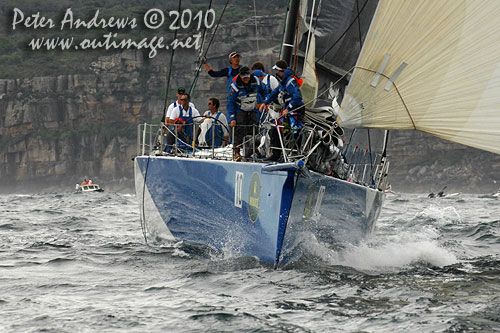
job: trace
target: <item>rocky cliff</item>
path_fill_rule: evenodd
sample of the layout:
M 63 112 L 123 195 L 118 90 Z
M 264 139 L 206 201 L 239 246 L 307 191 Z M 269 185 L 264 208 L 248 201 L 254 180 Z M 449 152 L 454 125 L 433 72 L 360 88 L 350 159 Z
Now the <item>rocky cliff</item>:
M 136 141 L 137 123 L 158 122 L 163 112 L 167 73 L 170 53 L 164 52 L 151 60 L 138 50 L 96 57 L 88 65 L 88 70 L 83 73 L 13 79 L 0 79 L 0 176 L 2 180 L 0 191 L 36 189 L 56 186 L 61 190 L 69 190 L 85 176 L 93 177 L 95 182 L 112 189 L 133 189 L 133 157 L 136 153 Z M 391 183 L 396 190 L 438 191 L 446 184 L 451 191 L 480 192 L 496 190 L 499 186 L 500 156 L 450 143 L 416 132 L 392 132 L 389 148 L 391 159 Z M 256 18 L 260 39 L 255 38 L 255 18 L 221 26 L 208 55 L 208 63 L 215 69 L 227 66 L 227 54 L 234 50 L 242 53 L 242 64 L 250 64 L 257 60 L 263 61 L 268 69 L 279 54 L 284 15 Z M 175 89 L 180 86 L 189 88 L 193 80 L 197 54 L 194 50 L 178 49 L 175 54 L 169 101 L 173 100 Z M 202 112 L 208 97 L 215 96 L 225 102 L 225 79 L 211 79 L 202 68 L 196 87 L 194 102 Z
M 136 142 L 137 124 L 148 122 L 158 123 L 163 113 L 166 82 L 170 53 L 164 52 L 151 60 L 140 51 L 126 51 L 117 54 L 98 57 L 88 65 L 90 73 L 37 77 L 26 79 L 0 79 L 0 176 L 2 180 L 0 191 L 19 190 L 35 187 L 58 186 L 65 190 L 70 189 L 85 176 L 93 177 L 95 181 L 119 189 L 133 186 L 133 157 L 136 153 Z M 266 38 L 256 40 L 255 35 L 255 19 L 227 25 L 220 27 L 209 53 L 209 63 L 215 69 L 227 66 L 227 53 L 237 49 L 242 55 L 242 63 L 249 64 L 258 60 L 263 61 L 269 68 L 278 55 L 284 16 L 257 17 L 258 32 Z M 173 101 L 177 87 L 182 86 L 189 89 L 193 81 L 197 52 L 192 49 L 179 49 L 175 52 L 172 78 L 169 91 L 169 102 Z M 202 112 L 208 97 L 215 96 L 225 102 L 225 79 L 211 79 L 202 67 L 193 100 Z

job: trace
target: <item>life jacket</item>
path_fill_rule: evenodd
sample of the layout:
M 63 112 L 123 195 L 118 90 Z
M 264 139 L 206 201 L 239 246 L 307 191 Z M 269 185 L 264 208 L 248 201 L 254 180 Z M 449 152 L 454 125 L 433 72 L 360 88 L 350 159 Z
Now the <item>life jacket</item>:
M 232 75 L 232 71 L 233 69 L 230 65 L 228 68 L 228 73 L 227 75 L 228 79 L 226 89 L 227 92 L 229 93 L 231 89 L 231 83 L 234 82 L 235 78 L 239 75 L 239 70 L 242 66 L 240 65 L 238 69 L 238 74 L 236 75 Z
M 186 123 L 182 128 L 183 131 L 186 136 L 187 137 L 192 138 L 193 128 L 193 126 L 192 109 L 193 108 L 189 107 L 187 116 L 184 114 L 184 110 L 181 105 L 178 106 L 180 113 L 179 118 L 176 119 L 176 123 L 180 118 L 183 122 L 187 122 Z
M 213 122 L 211 127 L 209 131 L 207 132 L 206 137 L 206 141 L 209 146 L 213 145 L 212 144 L 212 136 L 214 132 L 214 128 L 215 128 L 214 147 L 218 147 L 222 146 L 222 142 L 223 134 L 222 126 L 218 120 L 222 112 L 218 111 L 215 117 L 216 121 Z M 213 114 L 210 115 L 213 116 Z
M 303 83 L 303 79 L 301 78 L 299 78 L 294 75 L 289 75 L 296 80 L 299 87 L 299 88 L 301 87 Z
M 270 94 L 272 91 L 271 84 L 270 86 L 271 79 L 271 75 L 269 74 L 267 74 L 267 81 L 265 85 L 266 89 L 266 95 Z
M 300 79 L 293 75 L 290 69 L 285 70 L 285 75 L 281 80 L 279 88 L 279 93 L 277 97 L 278 103 L 282 105 L 285 109 L 292 99 L 292 95 L 289 94 L 286 89 L 290 85 L 297 85 L 295 89 L 297 89 L 299 94 L 301 95 L 300 89 L 299 89 L 303 82 L 303 79 Z M 298 105 L 294 107 L 298 107 Z
M 257 88 L 260 84 L 260 79 L 252 75 L 248 86 L 244 84 L 241 80 L 238 80 L 239 74 L 232 80 L 231 87 L 238 95 L 236 99 L 236 103 L 241 111 L 256 111 L 256 106 L 258 95 Z

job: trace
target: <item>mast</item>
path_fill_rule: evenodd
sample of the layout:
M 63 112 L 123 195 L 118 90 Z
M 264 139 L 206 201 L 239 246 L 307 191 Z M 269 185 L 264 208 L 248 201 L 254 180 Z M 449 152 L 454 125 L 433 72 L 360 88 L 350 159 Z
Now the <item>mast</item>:
M 286 61 L 290 66 L 292 58 L 293 50 L 295 46 L 295 34 L 298 17 L 299 10 L 300 6 L 300 0 L 290 0 L 289 5 L 284 36 L 281 52 L 281 59 Z

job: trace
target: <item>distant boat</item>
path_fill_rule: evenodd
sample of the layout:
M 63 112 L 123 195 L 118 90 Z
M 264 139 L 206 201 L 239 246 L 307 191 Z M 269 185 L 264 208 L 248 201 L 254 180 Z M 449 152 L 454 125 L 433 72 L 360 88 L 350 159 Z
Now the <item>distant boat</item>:
M 76 191 L 78 193 L 97 192 L 103 192 L 104 190 L 97 184 L 88 184 L 80 185 L 82 184 L 77 184 Z

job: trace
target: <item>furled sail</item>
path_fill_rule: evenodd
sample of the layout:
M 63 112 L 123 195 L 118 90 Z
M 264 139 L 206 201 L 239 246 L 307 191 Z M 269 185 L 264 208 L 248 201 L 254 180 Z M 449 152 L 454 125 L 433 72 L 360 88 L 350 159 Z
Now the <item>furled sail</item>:
M 302 74 L 303 83 L 301 87 L 301 91 L 304 103 L 309 107 L 314 107 L 315 102 L 318 92 L 318 79 L 316 74 L 315 61 L 315 37 L 313 32 L 310 36 L 309 48 L 308 49 L 305 58 L 304 66 Z
M 380 0 L 376 12 L 342 103 L 339 120 L 342 126 L 359 128 L 414 129 L 426 132 L 445 139 L 500 154 L 500 2 L 496 0 L 470 1 L 466 0 L 442 0 L 400 1 Z

